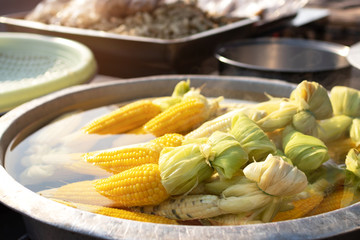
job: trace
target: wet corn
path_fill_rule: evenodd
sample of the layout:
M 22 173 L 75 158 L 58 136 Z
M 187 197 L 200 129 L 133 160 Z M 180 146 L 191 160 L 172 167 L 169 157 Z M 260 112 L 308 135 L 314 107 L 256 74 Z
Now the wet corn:
M 351 205 L 354 201 L 355 196 L 354 191 L 348 188 L 344 187 L 339 187 L 333 192 L 326 196 L 323 200 L 319 205 L 319 206 L 309 213 L 308 216 L 316 215 L 319 214 L 324 213 L 338 209 Z
M 192 131 L 185 136 L 185 139 L 195 139 L 205 137 L 209 137 L 210 135 L 216 131 L 227 132 L 230 130 L 231 126 L 231 121 L 232 117 L 236 111 L 237 110 L 232 111 L 224 114 L 212 120 L 206 122 L 196 129 Z
M 136 166 L 149 163 L 158 163 L 159 157 L 161 150 L 165 147 L 175 147 L 181 145 L 183 138 L 183 136 L 179 134 L 165 134 L 164 136 L 154 139 L 147 143 L 141 144 L 136 144 L 128 146 L 113 148 L 105 150 L 86 153 L 82 155 L 82 159 L 89 163 L 91 163 L 102 168 L 111 173 L 118 173 Z
M 159 114 L 153 118 L 144 125 L 144 129 L 148 132 L 158 137 L 163 135 L 167 133 L 184 133 L 188 132 L 197 127 L 202 123 L 208 119 L 210 114 L 210 109 L 205 98 L 192 97 L 172 106 L 165 111 Z
M 116 202 L 125 207 L 139 206 L 159 204 L 168 198 L 169 196 L 165 189 L 161 183 L 160 172 L 157 164 L 144 164 L 124 171 L 104 179 L 96 180 L 94 184 L 97 191 L 104 196 Z
M 140 127 L 148 121 L 157 115 L 161 112 L 161 108 L 149 100 L 140 100 L 130 103 L 110 113 L 100 117 L 89 123 L 81 129 L 86 133 L 91 134 L 116 134 L 126 132 L 136 128 Z
M 94 205 L 110 207 L 117 207 L 121 206 L 121 205 L 110 199 L 98 193 L 93 184 L 93 181 L 83 181 L 67 184 L 58 188 L 49 189 L 38 192 L 41 196 L 48 198 L 79 203 Z
M 188 220 L 208 218 L 220 215 L 224 213 L 224 212 L 218 208 L 219 197 L 215 195 L 187 195 L 189 196 L 178 197 L 180 198 L 169 199 L 155 206 L 146 206 L 137 208 L 133 208 L 135 211 L 162 216 L 170 219 L 179 220 Z
M 83 154 L 82 158 L 87 162 L 91 163 L 104 169 L 112 173 L 118 173 L 124 171 L 133 167 L 148 163 L 158 163 L 159 158 L 162 148 L 159 144 L 153 143 L 148 143 L 146 144 L 139 144 L 135 145 L 116 148 L 100 151 L 91 152 Z
M 171 220 L 164 217 L 147 214 L 135 212 L 130 211 L 122 209 L 105 207 L 93 205 L 77 203 L 70 202 L 58 200 L 54 199 L 54 201 L 61 203 L 70 207 L 76 208 L 82 210 L 98 214 L 112 217 L 125 219 L 144 222 L 148 222 L 162 224 L 174 224 L 174 225 L 178 224 L 175 220 Z
M 167 147 L 176 147 L 181 145 L 184 139 L 184 136 L 180 134 L 174 133 L 168 133 L 170 134 L 166 134 L 151 141 L 152 142 L 159 144 L 162 148 Z
M 272 221 L 274 222 L 288 220 L 295 219 L 303 217 L 319 205 L 324 198 L 324 197 L 323 193 L 316 192 L 312 192 L 308 197 L 301 199 L 292 202 L 293 206 L 293 209 L 287 211 L 279 212 L 277 214 Z

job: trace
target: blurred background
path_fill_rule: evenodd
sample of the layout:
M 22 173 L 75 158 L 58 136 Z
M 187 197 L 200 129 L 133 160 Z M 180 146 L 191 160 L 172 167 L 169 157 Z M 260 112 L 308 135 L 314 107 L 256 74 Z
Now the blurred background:
M 284 24 L 277 25 L 275 24 L 263 29 L 263 31 L 254 33 L 249 37 L 281 37 L 296 38 L 325 41 L 350 46 L 360 42 L 360 0 L 310 0 L 304 8 L 316 9 L 321 11 L 311 12 L 306 12 L 289 21 Z M 0 204 L 0 239 L 19 239 L 24 240 L 28 239 L 23 223 L 19 214 Z M 0 0 L 0 15 L 4 15 L 32 10 L 40 1 L 38 0 Z M 213 74 L 217 74 L 217 64 L 215 58 L 210 58 L 201 65 L 188 70 L 190 73 Z M 360 75 L 358 70 L 353 70 L 351 77 L 351 86 L 360 89 Z M 0 23 L 0 31 L 6 31 L 6 29 Z M 348 238 L 357 237 L 354 235 L 347 235 Z

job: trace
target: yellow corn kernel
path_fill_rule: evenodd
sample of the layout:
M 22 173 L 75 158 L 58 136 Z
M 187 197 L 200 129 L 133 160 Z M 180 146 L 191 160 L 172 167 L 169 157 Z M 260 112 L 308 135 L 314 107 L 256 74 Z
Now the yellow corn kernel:
M 155 206 L 148 206 L 133 208 L 133 210 L 145 213 L 157 215 L 176 220 L 188 220 L 201 219 L 208 218 L 220 215 L 225 213 L 218 207 L 219 196 L 213 195 L 189 195 L 171 199 L 169 199 Z
M 54 201 L 61 203 L 70 207 L 76 208 L 82 210 L 90 212 L 107 216 L 125 219 L 139 221 L 144 222 L 148 222 L 162 224 L 172 224 L 177 225 L 178 223 L 174 220 L 169 219 L 164 217 L 147 214 L 136 212 L 134 212 L 122 209 L 105 207 L 93 205 L 76 203 L 64 201 L 62 201 L 54 199 Z
M 303 217 L 308 213 L 319 205 L 324 198 L 324 196 L 322 193 L 316 192 L 315 191 L 311 193 L 309 197 L 302 199 L 297 200 L 293 202 L 292 203 L 294 207 L 293 209 L 287 211 L 279 212 L 277 214 L 272 221 L 275 222 L 287 220 L 295 219 Z
M 85 133 L 94 134 L 116 134 L 126 132 L 136 128 L 140 127 L 148 121 L 157 115 L 161 112 L 161 108 L 149 100 L 139 100 L 123 106 L 116 110 L 112 112 L 94 120 L 82 128 Z
M 184 136 L 180 134 L 174 133 L 168 133 L 170 134 L 166 134 L 151 141 L 152 142 L 159 144 L 162 148 L 167 147 L 176 147 L 181 145 L 183 140 L 184 140 Z
M 311 216 L 331 211 L 345 207 L 350 205 L 354 202 L 355 192 L 347 188 L 341 187 L 339 187 L 333 192 L 326 196 L 319 206 L 309 213 L 308 216 Z
M 159 168 L 157 164 L 144 164 L 124 171 L 104 179 L 96 180 L 94 184 L 97 191 L 101 194 L 110 199 L 111 199 L 125 207 L 159 204 L 169 197 L 169 196 L 165 189 L 161 183 L 161 180 Z
M 158 144 L 154 142 L 143 144 L 138 144 L 127 146 L 115 148 L 107 149 L 107 150 L 91 152 L 83 154 L 82 157 L 86 162 L 91 163 L 104 169 L 112 173 L 118 173 L 124 171 L 133 167 L 148 163 L 158 163 L 159 158 L 162 147 Z
M 190 98 L 183 101 L 172 106 L 163 112 L 159 114 L 145 124 L 144 127 L 145 131 L 149 132 L 158 137 L 163 135 L 167 133 L 185 133 L 197 127 L 209 118 L 210 110 L 205 98 Z
M 71 183 L 57 188 L 49 189 L 38 192 L 41 196 L 48 198 L 66 201 L 95 205 L 101 206 L 112 207 L 117 207 L 121 206 L 121 205 L 110 199 L 98 193 L 94 186 L 94 181 L 83 181 L 79 182 Z

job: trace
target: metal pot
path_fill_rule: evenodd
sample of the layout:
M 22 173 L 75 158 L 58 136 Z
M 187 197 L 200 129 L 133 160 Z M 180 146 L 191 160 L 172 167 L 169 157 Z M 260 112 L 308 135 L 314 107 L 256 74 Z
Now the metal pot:
M 166 95 L 171 94 L 173 88 L 178 81 L 190 78 L 194 87 L 205 85 L 202 92 L 207 96 L 217 96 L 222 95 L 227 98 L 261 101 L 265 100 L 264 91 L 273 96 L 284 97 L 289 96 L 295 85 L 281 81 L 244 77 L 193 76 L 189 75 L 179 76 L 158 76 L 134 79 L 127 81 L 116 81 L 93 85 L 84 85 L 68 88 L 28 102 L 12 110 L 0 118 L 0 154 L 2 167 L 0 167 L 0 198 L 1 202 L 23 215 L 29 236 L 32 240 L 41 239 L 196 239 L 303 239 L 323 238 L 340 235 L 357 229 L 360 225 L 360 203 L 333 212 L 296 220 L 273 223 L 223 227 L 209 226 L 192 226 L 153 224 L 114 218 L 82 211 L 51 201 L 31 191 L 20 184 L 5 170 L 4 155 L 12 140 L 20 133 L 30 133 L 44 125 L 50 120 L 69 111 L 85 109 L 141 98 Z
M 360 89 L 360 42 L 358 42 L 350 47 L 350 49 L 347 59 L 352 66 L 352 74 L 351 72 L 352 77 L 351 79 L 352 83 L 352 87 L 359 89 Z
M 259 38 L 257 39 L 241 40 L 227 43 L 219 46 L 216 51 L 215 56 L 219 62 L 219 72 L 223 75 L 230 75 L 253 76 L 274 79 L 279 79 L 291 82 L 298 83 L 303 80 L 316 81 L 330 88 L 336 85 L 346 85 L 351 73 L 350 66 L 346 58 L 349 50 L 349 47 L 333 43 L 318 41 L 300 39 L 280 38 Z

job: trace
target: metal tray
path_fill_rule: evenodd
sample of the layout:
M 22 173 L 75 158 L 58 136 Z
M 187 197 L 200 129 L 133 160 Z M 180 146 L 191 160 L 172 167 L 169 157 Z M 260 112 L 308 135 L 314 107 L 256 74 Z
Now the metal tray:
M 122 35 L 100 31 L 67 27 L 54 25 L 49 25 L 32 21 L 24 20 L 25 12 L 20 13 L 16 13 L 0 17 L 0 24 L 3 24 L 6 31 L 28 32 L 63 37 L 78 41 L 88 46 L 93 52 L 99 65 L 99 73 L 109 75 L 121 77 L 135 77 L 158 74 L 189 72 L 192 66 L 197 65 L 202 61 L 211 56 L 217 44 L 236 38 L 242 38 L 250 35 L 255 28 L 255 24 L 259 21 L 259 17 L 250 18 L 242 20 L 214 29 L 206 31 L 183 38 L 168 40 Z
M 261 101 L 265 100 L 264 92 L 277 97 L 284 97 L 289 95 L 296 85 L 280 81 L 246 77 L 186 75 L 166 75 L 132 79 L 125 81 L 115 81 L 93 85 L 82 85 L 65 89 L 31 101 L 12 110 L 0 118 L 0 160 L 2 164 L 0 168 L 0 181 L 7 184 L 0 184 L 0 201 L 23 215 L 30 239 L 158 239 L 194 239 L 199 240 L 208 239 L 322 239 L 332 237 L 336 238 L 342 235 L 358 231 L 360 226 L 360 203 L 331 212 L 301 219 L 279 222 L 237 226 L 194 226 L 155 224 L 114 218 L 82 211 L 55 202 L 40 196 L 21 185 L 10 176 L 4 167 L 4 153 L 18 133 L 25 129 L 29 130 L 29 134 L 37 128 L 45 124 L 49 120 L 69 111 L 94 107 L 147 97 L 169 95 L 178 81 L 190 78 L 193 86 L 197 87 L 206 84 L 203 90 L 204 95 L 213 97 L 221 95 L 227 98 Z

